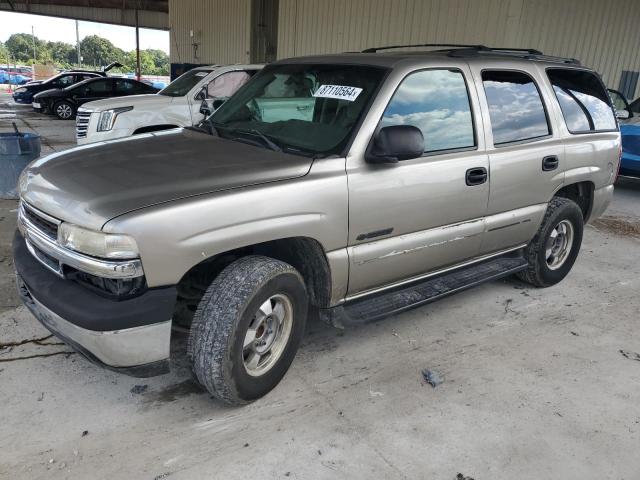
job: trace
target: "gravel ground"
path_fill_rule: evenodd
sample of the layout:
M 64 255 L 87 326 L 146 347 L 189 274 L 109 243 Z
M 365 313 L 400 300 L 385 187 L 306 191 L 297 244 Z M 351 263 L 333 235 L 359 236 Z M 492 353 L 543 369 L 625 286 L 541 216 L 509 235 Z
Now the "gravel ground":
M 312 323 L 299 353 L 284 381 L 267 397 L 241 409 L 221 406 L 191 382 L 185 357 L 185 337 L 177 333 L 172 343 L 172 373 L 143 381 L 98 369 L 50 337 L 47 332 L 18 304 L 13 292 L 9 241 L 15 225 L 15 202 L 0 203 L 0 289 L 0 342 L 22 344 L 0 348 L 0 478 L 14 479 L 103 478 L 194 479 L 198 478 L 397 479 L 455 479 L 458 473 L 474 479 L 608 479 L 640 479 L 640 409 L 640 345 L 639 326 L 640 182 L 622 181 L 607 216 L 587 228 L 581 253 L 569 278 L 553 288 L 538 290 L 512 279 L 491 283 L 369 326 L 342 331 Z M 426 368 L 443 380 L 435 388 L 426 383 L 422 373 Z

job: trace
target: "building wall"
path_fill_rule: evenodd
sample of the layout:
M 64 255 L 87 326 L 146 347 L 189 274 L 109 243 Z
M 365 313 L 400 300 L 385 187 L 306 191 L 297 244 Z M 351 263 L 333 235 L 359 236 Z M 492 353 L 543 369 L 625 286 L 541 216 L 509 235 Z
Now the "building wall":
M 617 88 L 623 70 L 640 71 L 640 2 L 635 0 L 351 0 L 280 0 L 278 44 L 278 58 L 310 54 L 356 51 L 373 46 L 414 43 L 479 43 L 491 46 L 534 48 L 551 55 L 574 57 L 600 72 L 609 87 Z
M 169 17 L 171 41 L 170 46 L 170 59 L 171 63 L 202 64 L 212 64 L 245 63 L 249 62 L 251 15 L 250 0 L 169 0 Z M 196 52 L 193 43 L 199 44 Z

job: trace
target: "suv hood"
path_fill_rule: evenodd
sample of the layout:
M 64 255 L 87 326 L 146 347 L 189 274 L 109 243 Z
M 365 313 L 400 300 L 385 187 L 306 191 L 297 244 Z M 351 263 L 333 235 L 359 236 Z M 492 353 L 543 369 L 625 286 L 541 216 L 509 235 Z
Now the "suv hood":
M 112 98 L 94 101 L 86 104 L 81 107 L 85 111 L 99 112 L 115 108 L 128 106 L 132 106 L 135 108 L 133 109 L 140 108 L 152 109 L 161 108 L 168 105 L 172 102 L 173 97 L 155 94 L 143 94 L 139 95 Z
M 175 129 L 78 147 L 36 160 L 27 167 L 20 181 L 21 197 L 31 205 L 59 219 L 96 230 L 115 217 L 137 209 L 182 198 L 236 188 L 301 177 L 307 174 L 313 159 L 273 151 L 243 143 L 224 139 L 189 129 Z

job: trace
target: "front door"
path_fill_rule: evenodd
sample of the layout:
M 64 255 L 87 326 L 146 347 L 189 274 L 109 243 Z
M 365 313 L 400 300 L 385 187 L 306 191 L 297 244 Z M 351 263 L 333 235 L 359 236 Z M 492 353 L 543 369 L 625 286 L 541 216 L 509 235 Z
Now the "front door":
M 469 95 L 470 72 L 465 69 L 428 69 L 412 72 L 404 78 L 391 99 L 380 121 L 379 128 L 390 125 L 407 124 L 418 127 L 423 133 L 425 143 L 423 157 L 391 164 L 369 164 L 358 158 L 347 159 L 349 191 L 349 245 L 350 269 L 348 294 L 353 295 L 459 263 L 478 255 L 484 231 L 484 221 L 489 193 L 488 172 L 488 158 L 484 151 L 482 124 L 476 98 Z

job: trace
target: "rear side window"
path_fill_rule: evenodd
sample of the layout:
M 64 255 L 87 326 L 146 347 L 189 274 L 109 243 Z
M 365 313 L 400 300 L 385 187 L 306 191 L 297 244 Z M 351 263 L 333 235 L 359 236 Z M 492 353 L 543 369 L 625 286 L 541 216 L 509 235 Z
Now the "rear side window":
M 484 70 L 482 74 L 483 85 L 488 103 L 492 131 L 495 145 L 528 140 L 546 136 L 551 133 L 548 123 L 545 109 L 538 89 L 533 79 L 528 75 L 522 72 L 512 71 L 497 71 Z
M 424 149 L 426 153 L 455 149 L 475 147 L 475 141 L 470 103 L 465 80 L 461 72 L 454 70 L 423 70 L 409 75 L 401 83 L 383 114 L 381 126 L 402 125 L 411 125 L 420 129 L 424 137 Z
M 560 106 L 568 130 L 572 133 L 583 133 L 601 131 L 615 130 L 617 126 L 610 99 L 600 80 L 594 73 L 582 70 L 564 69 L 548 69 L 547 73 Z

